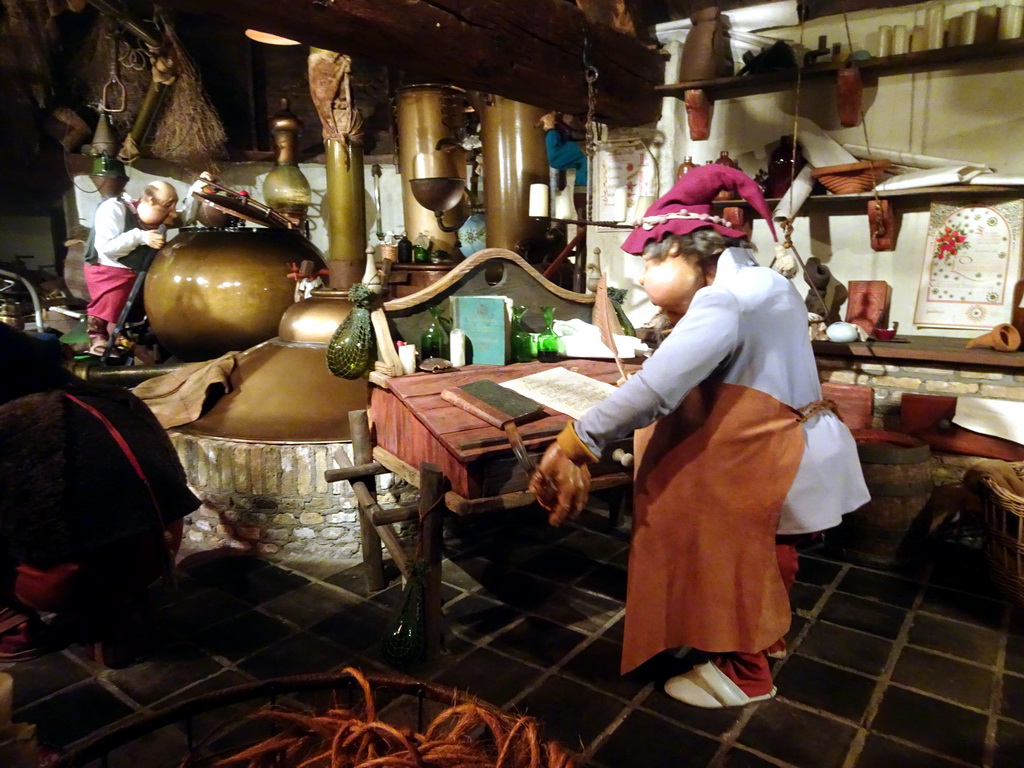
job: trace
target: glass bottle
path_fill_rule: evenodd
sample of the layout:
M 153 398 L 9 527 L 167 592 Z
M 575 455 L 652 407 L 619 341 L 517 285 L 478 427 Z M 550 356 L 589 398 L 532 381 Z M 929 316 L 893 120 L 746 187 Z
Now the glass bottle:
M 297 140 L 304 126 L 300 119 L 289 110 L 289 99 L 281 99 L 281 111 L 271 117 L 270 126 L 274 141 L 276 154 L 274 167 L 264 180 L 262 190 L 265 203 L 275 211 L 298 223 L 304 222 L 312 198 L 310 185 L 297 164 Z
M 795 144 L 793 135 L 785 135 L 780 138 L 780 144 L 771 154 L 768 170 L 768 198 L 780 198 L 788 191 L 792 180 L 802 169 L 806 161 Z
M 427 247 L 420 245 L 414 245 L 412 248 L 412 259 L 414 264 L 431 264 L 431 252 Z
M 560 340 L 554 331 L 554 316 L 555 308 L 552 306 L 542 306 L 542 311 L 545 323 L 545 331 L 538 337 L 538 350 L 537 357 L 540 362 L 558 362 L 561 358 Z
M 522 305 L 516 305 L 512 308 L 511 331 L 511 355 L 513 363 L 528 362 L 534 359 L 531 334 L 522 327 L 522 320 L 528 308 Z
M 432 318 L 431 323 L 422 334 L 420 340 L 420 353 L 421 359 L 438 358 L 448 359 L 450 353 L 449 340 L 450 327 L 445 327 L 447 318 L 443 318 L 441 306 L 432 306 L 428 308 Z M 450 321 L 446 324 L 450 326 Z
M 686 156 L 683 162 L 677 167 L 677 180 L 696 166 L 691 156 Z
M 413 247 L 411 241 L 403 234 L 398 241 L 397 245 L 398 253 L 398 262 L 403 264 L 412 263 L 413 259 L 412 251 Z

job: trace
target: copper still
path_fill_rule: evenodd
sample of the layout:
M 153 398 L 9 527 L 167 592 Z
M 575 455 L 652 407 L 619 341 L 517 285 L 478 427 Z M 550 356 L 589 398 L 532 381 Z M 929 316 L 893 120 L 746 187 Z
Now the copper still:
M 326 264 L 318 248 L 295 229 L 246 227 L 230 229 L 187 228 L 167 243 L 154 260 L 145 283 L 145 306 L 153 331 L 163 346 L 184 362 L 212 359 L 230 351 L 241 351 L 272 338 L 277 332 L 282 315 L 295 301 L 295 268 L 305 260 L 312 261 L 316 269 L 326 269 Z
M 520 242 L 543 239 L 547 221 L 529 217 L 529 188 L 532 183 L 548 184 L 549 174 L 544 132 L 538 125 L 544 109 L 494 95 L 487 95 L 474 101 L 480 114 L 484 164 L 484 183 L 486 206 L 486 243 L 488 248 L 502 248 L 517 251 Z
M 461 137 L 465 124 L 465 93 L 460 89 L 447 85 L 423 84 L 404 87 L 397 92 L 397 115 L 399 154 L 399 171 L 402 178 L 403 211 L 407 238 L 415 242 L 422 235 L 432 241 L 433 249 L 451 253 L 455 252 L 456 232 L 444 232 L 432 210 L 418 202 L 412 186 L 414 180 L 432 189 L 442 189 L 442 194 L 430 195 L 449 213 L 440 220 L 448 228 L 456 228 L 469 214 L 469 199 L 465 189 L 466 172 L 465 153 L 450 151 Z

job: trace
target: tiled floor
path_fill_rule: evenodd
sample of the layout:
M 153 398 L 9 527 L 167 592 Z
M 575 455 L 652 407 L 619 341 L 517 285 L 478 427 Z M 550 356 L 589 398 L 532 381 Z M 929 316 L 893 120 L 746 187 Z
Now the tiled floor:
M 616 674 L 622 634 L 628 536 L 596 513 L 556 531 L 531 511 L 454 526 L 444 568 L 448 647 L 441 661 L 406 670 L 411 675 L 468 690 L 493 703 L 536 715 L 547 733 L 580 754 L 579 764 L 604 768 L 681 766 L 843 768 L 987 766 L 1006 768 L 1024 765 L 1024 612 L 1003 602 L 988 583 L 979 551 L 952 544 L 939 545 L 918 577 L 899 576 L 832 560 L 819 550 L 804 552 L 793 596 L 795 614 L 788 657 L 776 664 L 777 699 L 741 710 L 695 711 L 663 695 L 656 683 L 681 662 L 666 654 L 624 679 Z M 41 740 L 58 747 L 72 746 L 102 727 L 164 708 L 183 699 L 255 679 L 354 666 L 365 671 L 385 671 L 378 644 L 402 595 L 399 583 L 367 597 L 358 565 L 331 563 L 272 565 L 247 556 L 223 557 L 199 552 L 182 560 L 181 599 L 161 610 L 159 639 L 146 660 L 127 669 L 107 670 L 85 660 L 79 647 L 9 667 L 16 680 L 16 721 L 37 723 Z M 165 730 L 139 739 L 129 763 L 150 768 L 173 765 L 181 758 L 182 732 Z

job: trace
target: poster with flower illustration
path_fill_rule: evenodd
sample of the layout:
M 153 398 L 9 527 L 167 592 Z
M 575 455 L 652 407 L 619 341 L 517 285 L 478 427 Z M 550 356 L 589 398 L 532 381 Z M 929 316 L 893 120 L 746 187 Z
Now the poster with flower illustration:
M 1020 276 L 1022 232 L 1024 225 L 1024 201 L 1016 200 L 988 205 L 976 204 L 964 206 L 935 202 L 931 206 L 927 241 L 915 315 L 915 324 L 922 327 L 960 329 L 987 329 L 1011 319 L 1014 285 Z

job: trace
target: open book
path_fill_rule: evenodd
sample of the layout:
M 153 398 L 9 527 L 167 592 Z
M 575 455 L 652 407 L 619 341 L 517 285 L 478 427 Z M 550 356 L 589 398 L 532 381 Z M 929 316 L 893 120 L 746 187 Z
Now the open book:
M 615 386 L 569 370 L 562 367 L 555 367 L 531 375 L 500 383 L 505 387 L 530 398 L 548 407 L 566 414 L 575 419 L 580 418 L 590 408 L 601 401 L 616 390 Z

